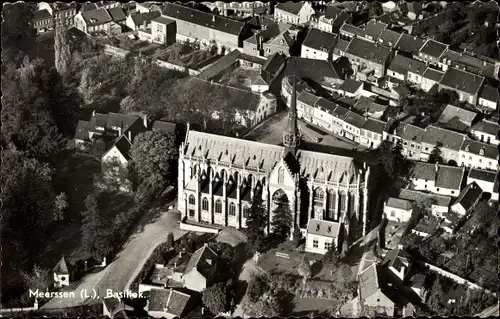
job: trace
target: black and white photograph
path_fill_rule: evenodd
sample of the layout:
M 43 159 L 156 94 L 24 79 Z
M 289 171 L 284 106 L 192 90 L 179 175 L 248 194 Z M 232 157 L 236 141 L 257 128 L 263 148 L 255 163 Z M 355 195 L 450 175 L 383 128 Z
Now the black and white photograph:
M 1 43 L 2 47 L 1 104 L 0 317 L 190 318 L 329 317 L 347 318 L 466 317 L 499 317 L 499 252 L 500 54 L 499 50 L 500 6 L 496 1 L 399 1 L 253 1 L 7 2 L 2 4 Z

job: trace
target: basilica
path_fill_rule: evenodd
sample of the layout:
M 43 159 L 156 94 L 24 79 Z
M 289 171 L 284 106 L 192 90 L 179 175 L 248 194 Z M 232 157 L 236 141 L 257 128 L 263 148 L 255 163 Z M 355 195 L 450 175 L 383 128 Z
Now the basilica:
M 288 126 L 283 135 L 283 145 L 275 145 L 206 133 L 188 129 L 185 140 L 180 147 L 178 174 L 178 208 L 189 221 L 241 228 L 246 226 L 246 220 L 254 196 L 261 196 L 268 211 L 269 221 L 275 208 L 285 204 L 289 205 L 294 217 L 294 227 L 300 227 L 301 232 L 305 235 L 309 220 L 326 220 L 338 223 L 347 234 L 350 225 L 354 219 L 361 233 L 365 236 L 368 198 L 368 189 L 369 167 L 364 163 L 358 162 L 353 158 L 318 152 L 303 147 L 297 121 L 295 76 L 293 80 L 292 99 L 288 114 Z

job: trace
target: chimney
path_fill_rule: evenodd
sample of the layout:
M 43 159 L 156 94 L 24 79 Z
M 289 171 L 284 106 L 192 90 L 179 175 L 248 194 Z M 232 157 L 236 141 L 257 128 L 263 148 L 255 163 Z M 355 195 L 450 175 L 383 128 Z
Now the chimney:
M 182 258 L 183 254 L 183 253 L 181 250 L 179 253 L 179 258 Z
M 177 262 L 174 262 L 174 271 L 177 267 Z
M 212 259 L 206 259 L 206 262 L 210 265 L 212 265 Z
M 122 134 L 122 130 L 120 126 L 118 129 L 118 136 L 119 138 Z
M 216 18 L 216 17 L 214 14 L 212 17 L 212 22 L 215 22 Z
M 439 164 L 437 161 L 435 164 L 435 169 L 436 173 L 437 173 L 439 168 Z
M 145 30 L 147 27 L 147 22 L 145 19 L 143 22 L 143 25 L 142 25 Z
M 95 110 L 92 111 L 92 115 L 94 118 L 95 114 Z
M 204 247 L 208 247 L 208 243 L 206 241 L 204 244 Z
M 132 142 L 132 138 L 131 131 L 128 131 L 128 138 L 130 142 Z
M 145 128 L 148 128 L 148 122 L 147 115 L 143 115 L 143 124 Z

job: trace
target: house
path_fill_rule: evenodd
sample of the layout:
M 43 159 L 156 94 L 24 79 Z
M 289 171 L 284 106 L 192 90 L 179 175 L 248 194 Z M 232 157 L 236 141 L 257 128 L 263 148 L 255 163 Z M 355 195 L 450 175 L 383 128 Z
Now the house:
M 415 293 L 424 301 L 426 296 L 426 293 L 424 285 L 426 277 L 424 274 L 418 273 L 414 275 L 408 280 L 408 284 Z
M 381 265 L 386 267 L 393 273 L 403 282 L 405 274 L 408 269 L 410 264 L 409 260 L 410 256 L 401 249 L 392 249 L 386 253 L 382 262 Z
M 44 2 L 40 2 L 37 7 L 38 10 L 45 10 L 50 13 L 53 19 L 53 27 L 64 25 L 68 27 L 74 25 L 74 18 L 77 13 L 77 8 L 78 6 L 76 2 L 69 3 L 59 2 L 50 3 Z
M 384 214 L 387 219 L 391 221 L 394 221 L 399 223 L 403 222 L 407 222 L 410 218 L 412 213 L 412 206 L 410 201 L 403 199 L 395 198 L 390 196 L 384 205 Z
M 478 116 L 476 112 L 457 107 L 449 104 L 447 105 L 437 121 L 442 127 L 458 131 L 464 132 L 468 131 L 476 120 Z
M 132 190 L 132 183 L 129 178 L 128 166 L 131 159 L 130 150 L 132 146 L 131 142 L 125 135 L 121 135 L 111 147 L 108 151 L 105 152 L 101 159 L 103 178 L 106 184 L 107 185 L 123 192 L 128 192 Z
M 457 167 L 445 165 L 441 165 L 437 163 L 416 162 L 412 170 L 410 179 L 411 181 L 411 188 L 415 190 L 429 191 L 436 194 L 456 197 L 460 192 L 465 172 L 465 167 Z
M 401 189 L 396 197 L 418 203 L 427 202 L 431 202 L 431 211 L 434 216 L 440 217 L 448 213 L 452 198 L 450 196 L 438 195 L 432 193 L 428 193 L 415 190 L 407 189 Z
M 483 170 L 474 168 L 470 168 L 467 180 L 467 184 L 475 183 L 482 189 L 484 193 L 488 193 L 492 196 L 490 199 L 498 201 L 499 197 L 499 180 L 497 177 L 497 172 L 487 170 Z
M 310 21 L 311 17 L 315 14 L 315 10 L 312 7 L 310 2 L 306 1 L 294 2 L 290 1 L 288 2 L 278 3 L 274 9 L 274 17 L 275 21 L 289 23 L 293 24 L 298 25 L 304 24 Z
M 404 1 L 399 7 L 400 11 L 405 14 L 412 20 L 417 20 L 418 16 L 419 17 L 422 10 L 422 4 L 418 2 L 408 2 Z
M 422 136 L 422 140 L 421 161 L 427 161 L 431 153 L 435 147 L 439 147 L 442 153 L 441 156 L 448 162 L 452 161 L 458 164 L 459 160 L 459 152 L 466 135 L 431 125 L 429 125 Z
M 148 13 L 156 11 L 161 13 L 162 9 L 160 3 L 148 2 L 139 3 L 141 2 L 136 2 L 135 5 L 135 9 L 136 13 Z
M 459 96 L 460 101 L 465 101 L 473 105 L 477 105 L 478 102 L 479 92 L 484 82 L 484 77 L 478 76 L 474 74 L 468 72 L 453 68 L 449 68 L 445 73 L 443 77 L 439 83 L 439 90 L 444 89 L 452 90 L 456 92 Z
M 354 38 L 362 38 L 367 40 L 365 41 L 369 41 L 366 37 L 366 30 L 362 28 L 357 27 L 348 23 L 344 23 L 340 28 L 339 31 L 339 35 L 342 39 L 350 41 Z
M 259 29 L 262 29 L 243 41 L 243 53 L 253 56 L 263 57 L 266 50 L 265 45 L 264 45 L 278 37 L 278 41 L 271 47 L 270 46 L 267 55 L 271 55 L 271 48 L 274 50 L 283 51 L 289 56 L 291 46 L 296 42 L 291 33 L 289 31 L 293 25 L 285 23 L 274 23 L 276 22 L 269 23 L 263 19 L 262 25 L 259 21 Z M 280 43 L 282 39 L 284 43 Z
M 115 7 L 116 8 L 106 9 L 102 8 L 95 10 L 81 12 L 76 15 L 74 19 L 76 28 L 88 34 L 90 34 L 102 32 L 106 34 L 122 34 L 122 28 L 121 23 L 125 22 L 126 18 L 125 14 L 121 8 Z
M 425 91 L 426 92 L 430 91 L 435 85 L 439 85 L 439 84 L 445 73 L 441 71 L 428 67 L 425 71 L 422 77 L 421 89 Z
M 102 299 L 103 311 L 103 316 L 111 319 L 118 318 L 122 318 L 129 319 L 129 313 L 133 311 L 132 307 L 126 304 L 124 300 L 116 297 L 106 297 Z
M 451 210 L 457 213 L 461 216 L 464 216 L 478 203 L 481 198 L 483 191 L 477 183 L 473 182 L 468 185 L 462 190 L 457 198 L 451 206 Z
M 339 247 L 339 242 L 340 224 L 336 222 L 314 219 L 310 218 L 308 224 L 307 229 L 305 249 L 308 252 L 321 254 L 325 254 L 330 248 L 333 243 L 338 250 Z
M 138 12 L 130 14 L 127 16 L 125 24 L 132 30 L 134 31 L 138 31 L 138 29 L 146 29 L 151 28 L 151 21 L 156 18 L 160 17 L 161 13 L 162 12 L 154 11 L 150 11 L 152 12 L 142 13 Z
M 264 82 L 268 84 L 268 86 L 272 85 L 281 72 L 285 66 L 286 60 L 286 55 L 278 53 L 276 53 L 271 56 L 267 58 L 266 62 L 262 66 L 260 75 Z
M 344 125 L 343 136 L 358 143 L 359 143 L 360 137 L 360 132 L 363 126 L 364 126 L 365 119 L 366 118 L 352 111 L 348 111 L 343 120 L 344 120 Z
M 112 1 L 98 1 L 93 3 L 89 2 L 85 3 L 81 6 L 80 11 L 81 12 L 91 11 L 99 9 L 109 9 L 114 8 L 121 7 L 121 3 L 120 2 Z
M 415 84 L 421 85 L 423 75 L 426 70 L 426 65 L 422 61 L 414 60 L 398 54 L 396 54 L 389 65 L 387 71 L 387 75 L 398 80 L 402 82 L 407 81 L 411 82 Z
M 235 15 L 240 17 L 244 17 L 265 14 L 269 9 L 269 3 L 261 1 L 254 1 L 250 2 L 246 1 L 240 2 L 231 2 L 216 1 L 212 2 L 201 2 L 211 10 L 215 12 L 214 10 L 218 11 L 218 13 L 224 16 Z
M 383 3 L 382 4 L 382 8 L 383 12 L 387 13 L 388 12 L 392 12 L 398 10 L 398 8 L 397 4 L 393 1 L 388 1 Z
M 349 41 L 341 38 L 339 38 L 332 52 L 332 60 L 335 60 L 341 57 L 345 56 L 345 53 L 349 44 Z
M 192 297 L 190 294 L 183 292 L 179 289 L 169 288 L 171 289 L 151 289 L 149 293 L 149 297 L 145 308 L 149 316 L 156 318 L 163 318 L 172 319 L 176 317 L 184 317 L 193 307 Z
M 404 55 L 409 58 L 418 58 L 419 52 L 425 43 L 424 40 L 415 36 L 412 36 L 406 33 L 403 33 L 396 44 L 395 48 L 399 54 Z
M 194 291 L 200 292 L 212 284 L 216 274 L 216 268 L 218 257 L 217 253 L 213 250 L 205 242 L 204 246 L 194 252 L 188 262 L 183 275 L 184 287 Z
M 296 27 L 292 25 L 288 25 L 282 32 L 267 41 L 261 43 L 263 55 L 266 57 L 268 57 L 276 53 L 284 54 L 289 57 L 293 48 L 297 40 L 299 31 Z
M 332 5 L 327 5 L 324 10 L 324 14 L 317 14 L 317 16 L 313 16 L 313 20 L 311 21 L 312 27 L 326 32 L 333 33 L 337 33 L 342 25 L 345 23 L 352 24 L 352 15 L 350 14 L 344 9 L 340 7 Z
M 438 65 L 445 71 L 450 67 L 452 67 L 466 71 L 477 75 L 484 76 L 490 79 L 498 79 L 498 73 L 499 63 L 494 60 L 489 60 L 483 56 L 479 57 L 474 55 L 476 54 L 470 53 L 465 50 L 463 52 L 459 52 L 451 50 L 447 50 L 441 57 L 441 63 Z
M 323 60 L 327 61 L 332 59 L 332 53 L 338 39 L 338 35 L 312 28 L 308 33 L 302 44 L 301 51 L 301 56 L 302 58 Z
M 176 40 L 177 29 L 177 25 L 175 21 L 169 19 L 162 16 L 160 16 L 151 20 L 151 41 L 155 43 L 169 45 L 175 42 Z
M 492 111 L 496 111 L 498 107 L 498 105 L 500 98 L 498 91 L 498 89 L 490 85 L 486 84 L 485 84 L 481 90 L 479 94 L 478 105 L 483 107 Z
M 500 127 L 497 121 L 489 120 L 484 120 L 480 121 L 473 125 L 471 129 L 471 133 L 473 137 L 474 137 L 480 141 L 488 144 L 499 145 L 500 141 L 498 135 L 499 130 L 500 132 Z
M 56 288 L 60 288 L 64 286 L 69 286 L 70 281 L 70 275 L 67 263 L 66 262 L 64 257 L 63 256 L 53 269 L 53 277 L 54 285 Z
M 384 45 L 388 47 L 394 48 L 398 42 L 402 35 L 402 34 L 397 32 L 390 29 L 384 29 L 380 34 L 378 41 L 379 43 Z
M 207 47 L 215 43 L 220 48 L 224 47 L 228 52 L 242 46 L 243 39 L 249 35 L 249 31 L 245 25 L 245 23 L 220 16 L 200 11 L 189 7 L 167 2 L 163 6 L 162 16 L 176 22 L 176 40 L 179 42 L 192 41 L 190 42 L 199 41 L 202 47 Z
M 343 96 L 345 96 L 353 98 L 360 96 L 364 86 L 363 82 L 357 81 L 353 79 L 348 78 L 343 82 L 337 90 L 337 92 Z
M 371 19 L 366 23 L 365 28 L 365 38 L 372 42 L 377 42 L 383 30 L 385 30 L 388 26 L 387 24 L 376 20 L 377 19 Z
M 387 67 L 391 56 L 391 50 L 385 46 L 381 45 L 357 38 L 353 38 L 346 49 L 345 55 L 353 65 L 357 79 L 361 78 L 360 73 L 367 75 L 372 74 L 375 78 L 379 78 L 385 76 Z
M 418 59 L 424 62 L 437 66 L 439 65 L 440 58 L 443 53 L 448 49 L 448 45 L 439 42 L 432 39 L 428 39 L 418 52 Z
M 385 122 L 377 119 L 371 118 L 367 118 L 364 123 L 360 131 L 360 138 L 359 143 L 364 146 L 371 148 L 377 148 L 381 143 L 383 139 L 383 131 L 386 124 Z
M 377 103 L 371 98 L 365 97 L 366 96 L 361 96 L 354 105 L 354 109 L 364 116 L 367 116 L 376 119 L 381 119 L 385 116 L 388 106 Z
M 491 144 L 487 144 L 482 142 L 470 139 L 465 139 L 463 143 L 460 148 L 459 157 L 459 161 L 460 165 L 468 167 L 498 171 L 498 152 L 497 147 Z
M 44 9 L 40 10 L 38 10 L 33 13 L 33 18 L 31 22 L 32 28 L 36 30 L 37 33 L 42 33 L 51 30 L 53 30 L 54 26 L 54 21 L 52 16 L 48 10 Z
M 403 155 L 411 159 L 415 160 L 419 160 L 421 155 L 421 146 L 422 137 L 425 131 L 425 130 L 421 128 L 405 122 L 401 122 L 396 125 L 394 136 L 394 141 L 401 140 L 403 148 Z

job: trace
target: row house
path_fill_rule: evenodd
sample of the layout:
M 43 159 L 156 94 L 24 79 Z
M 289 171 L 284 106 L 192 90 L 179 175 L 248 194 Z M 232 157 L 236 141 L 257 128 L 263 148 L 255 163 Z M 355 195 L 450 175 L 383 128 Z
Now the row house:
M 425 63 L 405 57 L 396 53 L 394 58 L 389 65 L 387 71 L 387 75 L 398 80 L 402 82 L 407 81 L 416 84 L 421 85 L 423 76 L 426 69 Z
M 54 20 L 52 16 L 48 10 L 44 9 L 41 10 L 36 10 L 38 11 L 34 12 L 32 22 L 31 21 L 32 28 L 36 30 L 37 34 L 51 30 L 53 30 L 54 26 Z
M 491 199 L 498 201 L 499 197 L 499 181 L 497 177 L 497 172 L 492 171 L 488 170 L 482 170 L 474 168 L 470 168 L 467 180 L 468 185 L 474 182 L 477 183 L 484 193 L 488 193 L 491 194 Z
M 500 126 L 497 121 L 493 120 L 485 120 L 480 121 L 475 124 L 471 127 L 471 133 L 473 137 L 481 142 L 488 144 L 496 145 L 500 144 L 499 136 Z
M 485 169 L 496 171 L 498 170 L 498 151 L 496 146 L 478 141 L 470 139 L 465 139 L 463 143 L 460 148 L 459 155 L 459 162 L 461 166 L 472 167 L 474 168 Z
M 243 41 L 243 53 L 253 56 L 260 57 L 268 57 L 276 53 L 281 53 L 290 56 L 290 51 L 295 43 L 297 38 L 298 31 L 293 28 L 292 24 L 280 23 L 274 23 L 262 26 L 262 30 L 244 40 Z
M 365 93 L 364 87 L 364 83 L 363 82 L 348 78 L 342 84 L 336 91 L 338 93 L 342 96 L 348 97 L 351 98 L 356 98 L 360 96 L 364 93 Z
M 340 28 L 339 31 L 339 35 L 342 39 L 350 41 L 354 38 L 363 38 L 369 41 L 366 37 L 366 30 L 362 28 L 357 27 L 348 23 L 344 23 Z
M 464 182 L 465 168 L 445 165 L 441 165 L 437 163 L 416 162 L 413 168 L 410 177 L 412 190 L 426 191 L 437 194 L 442 195 L 456 197 L 459 195 L 463 182 Z
M 420 49 L 422 48 L 426 41 L 418 37 L 410 35 L 406 33 L 403 33 L 396 44 L 394 48 L 396 49 L 398 53 L 412 59 L 418 59 Z
M 442 71 L 427 67 L 422 76 L 421 89 L 426 92 L 430 91 L 435 85 L 439 85 L 439 83 L 444 76 L 444 72 Z
M 135 5 L 135 12 L 138 13 L 148 13 L 156 11 L 161 13 L 162 12 L 162 8 L 160 4 L 152 2 L 145 2 L 141 3 L 137 2 Z
M 456 92 L 459 96 L 460 101 L 464 101 L 468 103 L 473 105 L 477 105 L 479 96 L 479 92 L 483 85 L 485 78 L 462 70 L 453 68 L 449 68 L 445 73 L 443 77 L 439 83 L 439 90 L 444 89 L 452 90 Z
M 103 8 L 95 10 L 80 12 L 74 18 L 76 28 L 88 34 L 100 32 L 107 34 L 113 34 L 117 35 L 122 33 L 122 26 L 125 22 L 127 17 L 121 8 L 115 7 L 116 8 L 106 9 Z
M 500 99 L 499 93 L 497 88 L 487 84 L 486 83 L 480 91 L 478 101 L 478 105 L 488 110 L 489 111 L 495 111 L 497 110 Z
M 204 12 L 188 7 L 173 3 L 165 3 L 162 13 L 162 16 L 176 22 L 176 40 L 179 42 L 189 41 L 194 42 L 199 41 L 202 47 L 208 47 L 215 43 L 220 49 L 224 47 L 229 52 L 243 46 L 243 39 L 247 38 L 250 32 L 245 23 L 209 13 Z
M 76 2 L 68 3 L 60 2 L 50 3 L 42 2 L 38 4 L 38 10 L 45 10 L 50 13 L 53 19 L 54 27 L 63 25 L 68 26 L 74 26 L 74 17 L 76 16 L 78 7 Z
M 441 56 L 438 66 L 444 71 L 451 67 L 457 68 L 465 71 L 469 72 L 492 79 L 498 79 L 498 74 L 500 66 L 500 62 L 496 61 L 490 61 L 485 57 L 480 58 L 475 56 L 472 54 L 465 51 L 463 52 L 459 52 L 449 49 Z
M 332 60 L 335 60 L 341 57 L 345 57 L 345 53 L 349 44 L 349 41 L 344 39 L 340 38 L 340 34 L 337 42 L 333 49 L 332 54 Z
M 338 39 L 338 34 L 330 33 L 312 28 L 308 33 L 302 44 L 301 49 L 301 57 L 303 58 L 323 60 L 327 61 L 332 59 L 332 53 Z
M 212 2 L 201 2 L 207 7 L 214 12 L 215 11 L 224 16 L 237 15 L 242 17 L 246 17 L 264 14 L 269 11 L 269 2 L 257 1 L 229 2 L 216 1 Z
M 422 143 L 422 137 L 426 131 L 419 127 L 412 125 L 408 123 L 401 122 L 397 124 L 393 136 L 396 143 L 400 139 L 403 149 L 402 154 L 410 159 L 415 160 L 420 160 L 422 148 L 421 141 Z
M 375 149 L 379 147 L 383 139 L 383 135 L 384 129 L 386 125 L 386 122 L 377 119 L 371 118 L 367 118 L 364 123 L 360 131 L 360 136 L 359 143 L 364 146 Z
M 448 162 L 452 162 L 459 163 L 459 152 L 466 135 L 431 125 L 429 125 L 422 136 L 421 154 L 420 159 L 423 161 L 427 161 L 431 153 L 436 146 L 441 150 L 441 157 Z
M 346 115 L 344 119 L 345 124 L 344 125 L 344 132 L 343 136 L 357 143 L 360 143 L 360 133 L 361 129 L 363 126 L 366 119 L 366 118 L 352 111 L 349 111 Z
M 379 43 L 391 48 L 394 48 L 397 44 L 402 35 L 402 34 L 397 32 L 390 29 L 384 29 L 381 33 L 377 40 Z
M 388 109 L 388 105 L 385 105 L 377 103 L 371 98 L 365 96 L 361 96 L 356 102 L 352 108 L 365 117 L 369 117 L 377 119 L 382 119 L 385 117 L 387 109 Z
M 448 45 L 442 43 L 431 39 L 428 39 L 425 43 L 420 49 L 418 53 L 418 59 L 424 62 L 435 66 L 439 66 L 440 59 L 444 52 L 448 49 Z
M 339 29 L 344 23 L 351 24 L 352 22 L 352 15 L 345 11 L 345 9 L 332 5 L 328 5 L 325 9 L 324 14 L 320 14 L 319 16 L 313 16 L 311 22 L 311 26 L 322 31 L 332 33 L 338 33 Z
M 391 50 L 384 46 L 357 38 L 353 38 L 346 49 L 345 55 L 356 70 L 356 78 L 362 78 L 362 75 L 367 75 L 372 74 L 376 79 L 385 76 L 387 67 L 391 58 Z
M 420 191 L 408 189 L 401 189 L 396 197 L 407 200 L 411 202 L 419 203 L 426 202 L 431 202 L 431 212 L 434 216 L 439 218 L 444 215 L 448 214 L 452 199 L 452 197 L 444 195 L 438 195 L 433 193 L 429 193 L 424 191 Z
M 365 30 L 365 38 L 372 42 L 378 42 L 379 38 L 384 30 L 388 27 L 388 24 L 378 21 L 375 19 L 371 19 L 366 23 L 364 28 Z
M 301 25 L 306 23 L 310 21 L 311 17 L 315 14 L 315 10 L 312 7 L 310 2 L 306 1 L 294 2 L 290 1 L 288 2 L 280 3 L 275 6 L 274 11 L 274 17 L 275 21 L 280 22 L 284 22 L 293 24 L 297 25 Z

